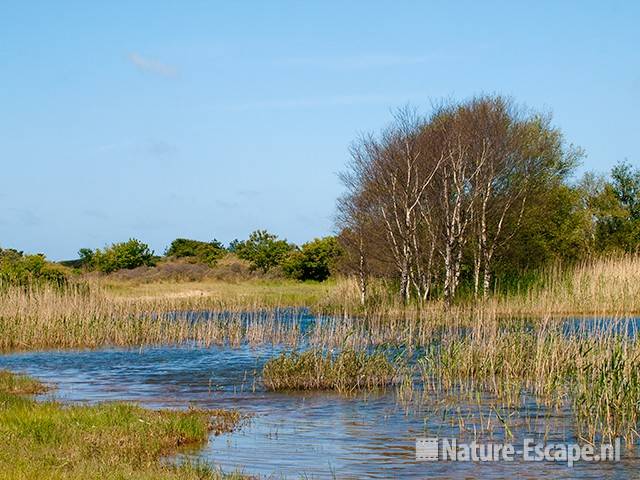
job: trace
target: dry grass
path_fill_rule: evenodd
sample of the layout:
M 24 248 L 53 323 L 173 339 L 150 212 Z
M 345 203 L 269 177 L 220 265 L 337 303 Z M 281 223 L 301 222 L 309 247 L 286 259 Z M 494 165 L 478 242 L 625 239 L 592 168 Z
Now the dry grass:
M 228 300 L 222 302 L 207 296 L 168 298 L 115 297 L 98 285 L 63 288 L 39 287 L 28 288 L 14 287 L 0 289 L 0 351 L 54 348 L 94 348 L 105 346 L 174 345 L 190 342 L 200 345 L 274 342 L 295 345 L 299 337 L 298 322 L 283 324 L 280 320 L 283 313 L 276 309 L 265 309 L 262 302 L 251 303 L 254 299 L 235 305 Z M 301 312 L 287 310 L 286 315 L 295 317 Z
M 488 393 L 510 407 L 522 405 L 525 395 L 533 395 L 540 404 L 555 407 L 571 405 L 579 438 L 586 441 L 609 440 L 621 435 L 630 444 L 639 438 L 638 428 L 640 416 L 640 338 L 629 334 L 635 327 L 623 318 L 600 324 L 582 324 L 568 331 L 566 324 L 552 320 L 521 325 L 490 323 L 475 326 L 465 331 L 445 330 L 417 361 L 421 374 L 426 394 L 462 395 L 473 398 L 479 392 Z
M 640 255 L 626 255 L 601 258 L 583 262 L 570 269 L 552 268 L 545 273 L 541 284 L 519 294 L 494 300 L 494 308 L 504 314 L 532 314 L 537 313 L 610 315 L 615 316 L 640 313 Z
M 192 342 L 204 345 L 249 343 L 280 342 L 295 346 L 300 327 L 297 322 L 283 323 L 281 306 L 305 306 L 330 317 L 308 334 L 310 344 L 322 347 L 362 348 L 385 343 L 406 345 L 410 348 L 427 344 L 436 331 L 443 326 L 462 328 L 492 319 L 528 316 L 545 317 L 552 315 L 585 314 L 620 316 L 640 311 L 640 258 L 633 256 L 603 259 L 580 265 L 567 272 L 551 270 L 543 284 L 522 294 L 476 302 L 463 302 L 450 308 L 437 301 L 419 305 L 404 305 L 397 301 L 390 288 L 381 281 L 372 283 L 370 301 L 364 308 L 360 306 L 357 285 L 354 279 L 342 279 L 326 283 L 302 283 L 290 281 L 256 281 L 233 283 L 214 281 L 190 282 L 134 283 L 104 279 L 62 289 L 47 287 L 0 287 L 0 350 L 44 348 L 93 348 L 108 345 L 130 346 Z M 208 312 L 205 317 L 188 312 Z
M 442 301 L 434 301 L 404 305 L 394 293 L 393 287 L 390 283 L 380 279 L 372 279 L 369 285 L 369 298 L 366 306 L 361 306 L 359 286 L 356 278 L 341 278 L 319 303 L 320 309 L 340 314 L 357 314 L 361 315 L 410 318 L 414 317 L 427 318 L 449 314 L 464 316 L 481 311 L 488 316 L 602 315 L 619 316 L 640 313 L 640 255 L 625 255 L 592 259 L 568 268 L 556 266 L 549 268 L 541 274 L 541 280 L 535 285 L 509 295 L 496 295 L 485 300 L 463 299 L 453 306 L 446 307 Z
M 249 308 L 260 307 L 258 308 L 285 306 L 306 306 L 311 307 L 320 303 L 331 291 L 335 285 L 331 282 L 320 283 L 314 282 L 299 282 L 291 280 L 257 280 L 233 282 L 214 280 L 207 280 L 191 282 L 168 282 L 140 283 L 117 281 L 106 279 L 99 283 L 107 297 L 114 300 L 131 301 L 186 300 L 192 300 L 202 305 L 217 309 L 245 307 Z

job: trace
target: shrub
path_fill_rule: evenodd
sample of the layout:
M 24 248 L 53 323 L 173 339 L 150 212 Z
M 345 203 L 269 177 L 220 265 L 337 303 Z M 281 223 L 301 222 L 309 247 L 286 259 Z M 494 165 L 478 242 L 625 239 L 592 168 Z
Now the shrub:
M 82 258 L 86 259 L 88 268 L 97 270 L 108 273 L 122 269 L 132 269 L 141 266 L 150 266 L 155 263 L 153 253 L 147 244 L 143 243 L 136 239 L 131 239 L 126 242 L 115 243 L 110 246 L 103 249 L 97 249 L 91 253 L 86 249 L 81 249 L 79 253 Z
M 23 285 L 37 283 L 47 283 L 59 286 L 65 285 L 68 279 L 67 274 L 67 270 L 63 267 L 47 261 L 43 254 L 29 255 L 24 255 L 23 252 L 12 249 L 0 249 L 0 281 L 13 285 Z
M 272 268 L 280 265 L 287 255 L 294 247 L 285 240 L 278 239 L 276 235 L 271 234 L 264 230 L 259 230 L 251 233 L 248 240 L 241 242 L 234 242 L 233 249 L 237 256 L 242 259 L 249 261 L 252 270 L 260 269 L 265 274 Z
M 202 263 L 210 266 L 214 266 L 220 258 L 227 253 L 222 243 L 216 240 L 209 242 L 204 242 L 190 239 L 178 238 L 173 241 L 165 253 L 167 257 L 188 258 L 194 261 L 194 263 Z
M 323 281 L 327 279 L 330 275 L 340 254 L 340 249 L 336 237 L 319 238 L 304 244 L 301 248 L 290 253 L 283 262 L 282 266 L 284 271 L 287 276 L 300 280 L 310 280 Z

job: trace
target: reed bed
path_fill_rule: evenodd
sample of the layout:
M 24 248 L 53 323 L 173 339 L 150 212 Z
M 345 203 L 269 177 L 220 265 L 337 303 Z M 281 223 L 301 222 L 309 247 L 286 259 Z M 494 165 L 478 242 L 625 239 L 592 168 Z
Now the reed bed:
M 57 348 L 96 348 L 104 346 L 134 347 L 148 345 L 175 345 L 190 343 L 203 346 L 247 343 L 251 344 L 276 343 L 295 346 L 299 340 L 299 318 L 303 311 L 296 309 L 264 309 L 261 304 L 221 306 L 207 298 L 131 299 L 114 299 L 101 288 L 90 285 L 73 285 L 63 289 L 46 286 L 0 288 L 0 351 Z
M 444 334 L 432 345 L 419 355 L 416 363 L 426 393 L 436 395 L 449 394 L 472 397 L 478 393 L 489 394 L 508 407 L 517 407 L 531 394 L 539 404 L 558 408 L 569 405 L 573 413 L 579 438 L 591 442 L 622 437 L 630 444 L 637 440 L 640 409 L 640 344 L 636 325 L 625 318 L 599 323 L 579 323 L 571 326 L 564 322 L 549 321 L 536 324 L 524 324 L 514 328 L 483 326 L 470 329 L 462 335 L 458 332 Z
M 370 279 L 368 287 L 368 299 L 365 305 L 361 304 L 359 283 L 355 277 L 340 278 L 331 290 L 318 302 L 318 308 L 325 312 L 340 315 L 382 316 L 386 318 L 414 318 L 427 319 L 447 313 L 464 317 L 481 310 L 488 316 L 503 316 L 590 315 L 603 315 L 618 316 L 640 313 L 640 255 L 607 256 L 589 259 L 572 266 L 554 265 L 539 272 L 537 282 L 512 290 L 507 294 L 498 293 L 485 299 L 468 295 L 449 307 L 439 300 L 420 302 L 415 300 L 405 305 L 399 298 L 394 283 L 381 279 Z
M 608 258 L 579 265 L 570 271 L 554 270 L 539 286 L 520 295 L 463 303 L 447 308 L 439 302 L 406 306 L 395 302 L 383 282 L 372 288 L 371 302 L 360 308 L 357 284 L 347 278 L 335 283 L 327 296 L 313 308 L 320 314 L 310 321 L 304 309 L 274 307 L 272 295 L 261 299 L 260 295 L 224 299 L 216 295 L 120 295 L 98 283 L 74 284 L 64 288 L 0 286 L 0 351 L 57 348 L 137 347 L 147 345 L 278 345 L 304 352 L 285 354 L 268 363 L 264 377 L 267 389 L 332 389 L 346 392 L 395 384 L 402 399 L 415 399 L 414 376 L 420 379 L 422 393 L 438 399 L 444 395 L 471 397 L 488 392 L 506 407 L 517 407 L 529 395 L 542 405 L 571 408 L 580 437 L 590 441 L 622 435 L 629 443 L 637 439 L 640 407 L 640 337 L 637 324 L 627 318 L 630 313 L 640 310 L 640 261 L 638 257 Z M 387 364 L 381 356 L 370 358 L 366 352 L 385 347 L 399 348 L 415 361 L 409 365 Z M 557 313 L 600 313 L 612 320 L 567 322 Z
M 335 390 L 342 393 L 382 388 L 394 384 L 397 380 L 398 367 L 391 362 L 383 352 L 370 353 L 345 350 L 335 354 L 314 349 L 300 353 L 296 352 L 284 353 L 266 362 L 262 374 L 264 384 L 267 390 L 275 391 L 286 390 Z
M 624 255 L 603 257 L 587 260 L 567 269 L 558 264 L 544 271 L 538 284 L 508 296 L 497 297 L 492 300 L 493 308 L 503 314 L 511 315 L 534 314 L 582 314 L 619 316 L 640 313 L 640 255 Z
M 381 280 L 370 283 L 370 299 L 364 307 L 360 305 L 358 285 L 354 279 L 342 279 L 330 284 L 256 283 L 227 284 L 215 283 L 172 283 L 131 285 L 124 283 L 105 284 L 98 281 L 75 283 L 63 288 L 44 286 L 21 287 L 0 285 L 0 351 L 41 348 L 93 348 L 106 345 L 131 346 L 193 342 L 204 345 L 246 342 L 255 344 L 271 342 L 297 343 L 299 324 L 280 325 L 282 305 L 308 307 L 326 319 L 307 336 L 311 344 L 324 347 L 346 347 L 358 349 L 377 344 L 402 344 L 412 348 L 426 345 L 442 326 L 449 328 L 466 328 L 470 325 L 484 324 L 498 318 L 584 314 L 620 316 L 640 311 L 640 256 L 603 258 L 581 264 L 569 270 L 551 269 L 543 275 L 543 282 L 519 294 L 492 297 L 483 301 L 464 301 L 449 307 L 438 301 L 405 305 L 397 300 L 390 285 Z M 194 321 L 194 315 L 188 312 L 209 312 L 210 321 Z M 270 321 L 263 320 L 264 312 L 274 312 Z

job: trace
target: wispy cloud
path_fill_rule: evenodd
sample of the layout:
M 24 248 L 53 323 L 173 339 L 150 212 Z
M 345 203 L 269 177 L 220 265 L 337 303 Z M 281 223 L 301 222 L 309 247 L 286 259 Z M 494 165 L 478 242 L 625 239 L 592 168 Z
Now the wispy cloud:
M 283 65 L 321 68 L 328 69 L 360 69 L 383 68 L 414 65 L 427 62 L 436 58 L 434 55 L 412 55 L 390 54 L 363 54 L 363 55 L 332 57 L 296 57 L 283 59 L 278 62 Z
M 171 156 L 178 152 L 178 148 L 174 145 L 161 140 L 160 140 L 150 142 L 147 148 L 147 152 L 152 156 L 157 156 L 162 157 Z
M 142 71 L 170 78 L 177 76 L 177 71 L 175 67 L 158 61 L 154 59 L 146 58 L 134 52 L 128 55 L 129 61 L 137 68 Z

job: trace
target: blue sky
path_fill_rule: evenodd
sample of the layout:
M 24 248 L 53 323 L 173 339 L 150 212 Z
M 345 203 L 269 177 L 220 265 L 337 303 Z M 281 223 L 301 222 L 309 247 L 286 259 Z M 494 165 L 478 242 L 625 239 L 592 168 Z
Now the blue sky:
M 335 200 L 342 190 L 337 174 L 348 159 L 348 145 L 360 132 L 380 130 L 390 118 L 390 109 L 410 103 L 427 113 L 432 102 L 444 98 L 463 99 L 478 93 L 503 93 L 535 109 L 552 111 L 567 140 L 587 150 L 583 169 L 606 171 L 618 160 L 640 161 L 640 120 L 640 2 L 425 2 L 393 1 L 313 2 L 118 2 L 36 2 L 3 0 L 0 9 L 0 246 L 45 253 L 52 259 L 74 258 L 79 247 L 99 247 L 136 236 L 160 253 L 174 237 L 228 240 L 246 237 L 253 229 L 266 228 L 298 243 L 332 232 Z

